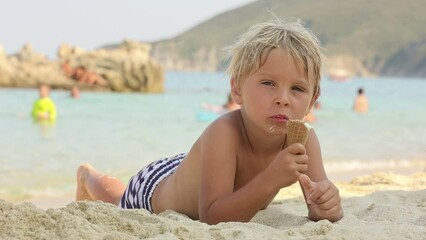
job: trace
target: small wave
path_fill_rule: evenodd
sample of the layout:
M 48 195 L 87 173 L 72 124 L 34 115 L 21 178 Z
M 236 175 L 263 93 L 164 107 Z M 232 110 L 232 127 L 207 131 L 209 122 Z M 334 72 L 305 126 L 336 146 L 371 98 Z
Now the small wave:
M 364 176 L 381 173 L 389 173 L 407 175 L 411 175 L 417 173 L 426 172 L 426 160 L 416 160 L 400 159 L 398 160 L 380 160 L 374 161 L 358 160 L 334 162 L 329 162 L 324 164 L 325 170 L 329 178 L 333 181 L 342 181 L 346 182 L 358 178 L 356 177 Z
M 45 198 L 58 198 L 75 193 L 75 189 L 67 188 L 59 188 L 47 187 L 36 189 L 33 188 L 31 189 L 24 187 L 14 188 L 6 188 L 0 190 L 0 198 L 9 201 L 13 202 L 30 201 L 34 199 Z

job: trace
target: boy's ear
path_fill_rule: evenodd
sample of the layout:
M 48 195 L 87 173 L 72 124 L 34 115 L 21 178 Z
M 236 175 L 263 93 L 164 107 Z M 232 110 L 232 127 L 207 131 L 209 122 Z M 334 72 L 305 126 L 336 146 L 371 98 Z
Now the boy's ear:
M 236 104 L 240 105 L 242 104 L 242 100 L 240 90 L 236 83 L 234 78 L 232 78 L 230 82 L 231 84 L 231 93 Z
M 310 113 L 309 112 L 313 107 L 315 103 L 318 99 L 319 98 L 319 94 L 315 94 L 312 99 L 309 106 L 308 110 L 306 114 Z

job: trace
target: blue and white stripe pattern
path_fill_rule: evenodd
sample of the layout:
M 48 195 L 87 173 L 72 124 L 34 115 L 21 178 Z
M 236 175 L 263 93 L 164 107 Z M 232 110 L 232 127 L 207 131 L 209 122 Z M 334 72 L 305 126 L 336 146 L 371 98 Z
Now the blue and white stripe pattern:
M 119 207 L 127 209 L 142 208 L 154 213 L 151 205 L 151 200 L 155 189 L 160 182 L 165 178 L 172 174 L 186 156 L 186 154 L 180 154 L 170 158 L 166 158 L 158 160 L 148 165 L 144 168 L 137 174 L 130 179 L 126 189 L 120 201 Z

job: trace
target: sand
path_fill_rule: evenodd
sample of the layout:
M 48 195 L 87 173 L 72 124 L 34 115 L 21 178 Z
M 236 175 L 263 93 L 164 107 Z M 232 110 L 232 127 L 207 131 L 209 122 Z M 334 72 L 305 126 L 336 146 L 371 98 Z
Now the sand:
M 358 177 L 349 182 L 335 182 L 340 190 L 345 217 L 334 224 L 326 220 L 315 222 L 309 221 L 306 216 L 307 212 L 300 189 L 297 184 L 281 191 L 272 204 L 265 210 L 261 211 L 248 223 L 223 223 L 216 225 L 208 225 L 171 211 L 165 212 L 159 215 L 153 215 L 144 210 L 124 210 L 112 205 L 99 202 L 72 202 L 65 207 L 57 208 L 41 209 L 33 203 L 13 203 L 0 200 L 0 239 L 257 239 L 424 239 L 426 235 L 426 173 L 420 173 L 408 176 L 389 173 L 380 173 L 362 177 Z

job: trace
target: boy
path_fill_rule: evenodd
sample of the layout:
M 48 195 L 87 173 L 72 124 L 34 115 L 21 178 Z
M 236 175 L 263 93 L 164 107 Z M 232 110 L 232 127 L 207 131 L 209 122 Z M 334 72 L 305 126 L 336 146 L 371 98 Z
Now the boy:
M 320 91 L 319 83 L 320 79 L 321 58 L 317 39 L 299 23 L 285 23 L 277 20 L 255 26 L 228 49 L 231 60 L 228 71 L 231 76 L 231 92 L 235 101 L 241 108 L 225 114 L 209 125 L 193 145 L 188 154 L 181 154 L 172 158 L 160 160 L 149 165 L 131 179 L 127 187 L 117 179 L 102 175 L 89 165 L 83 165 L 78 169 L 77 178 L 78 186 L 76 200 L 101 200 L 119 205 L 124 208 L 144 208 L 154 213 L 159 213 L 169 209 L 210 224 L 228 221 L 248 222 L 259 210 L 266 208 L 281 188 L 289 186 L 299 181 L 304 192 L 309 212 L 308 217 L 313 220 L 327 219 L 334 222 L 340 219 L 343 215 L 338 189 L 328 180 L 323 167 L 319 143 L 315 132 L 311 130 L 306 147 L 298 143 L 286 146 L 286 122 L 290 119 L 303 119 L 317 99 Z

